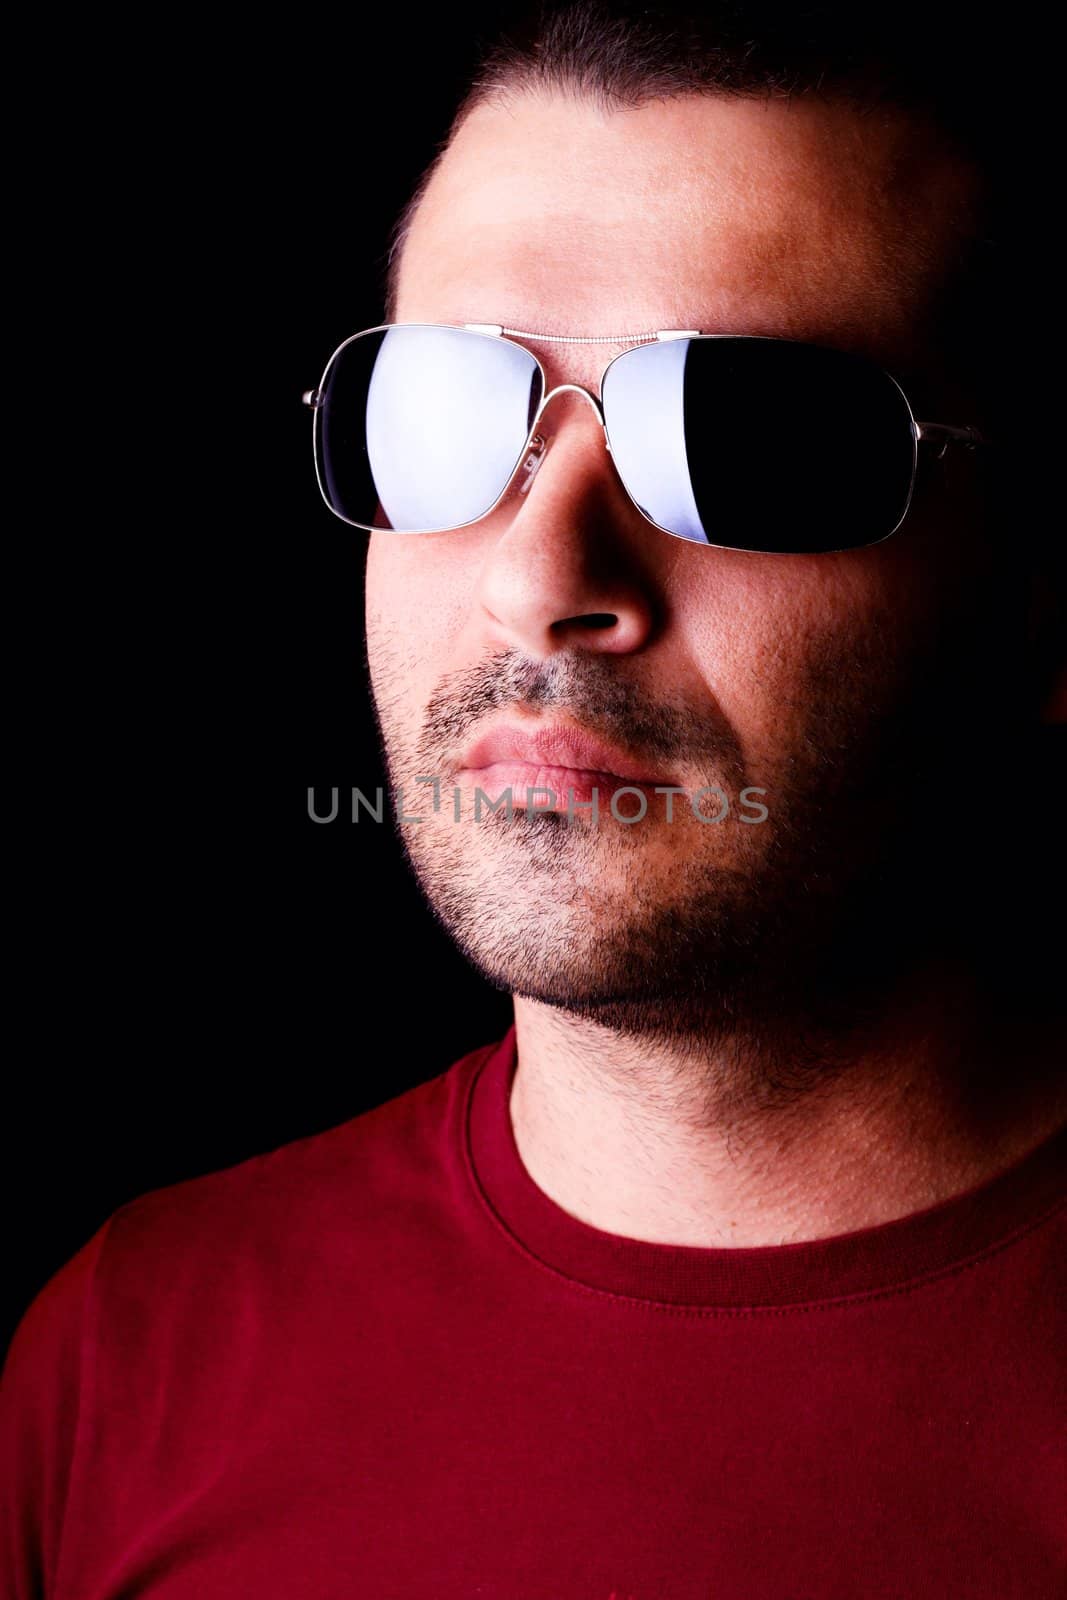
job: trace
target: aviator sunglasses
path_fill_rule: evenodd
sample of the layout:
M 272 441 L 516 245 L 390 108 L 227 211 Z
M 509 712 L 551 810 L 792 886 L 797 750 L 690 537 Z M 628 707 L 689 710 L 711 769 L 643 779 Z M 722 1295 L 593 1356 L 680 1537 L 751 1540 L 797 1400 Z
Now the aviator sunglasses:
M 576 391 L 591 404 L 605 432 L 606 446 L 625 491 L 643 516 L 660 531 L 692 542 L 757 553 L 834 553 L 882 542 L 902 525 L 914 492 L 920 446 L 973 448 L 986 442 L 975 427 L 917 421 L 898 380 L 867 356 L 790 339 L 681 330 L 585 339 L 534 333 L 488 324 L 381 324 L 348 337 L 330 357 L 318 387 L 302 396 L 312 411 L 316 476 L 327 507 L 344 521 L 360 529 L 409 535 L 467 528 L 492 512 L 517 478 L 519 494 L 527 492 L 548 446 L 537 425 L 553 397 Z M 599 399 L 575 383 L 548 388 L 542 364 L 516 338 L 562 344 L 633 343 L 605 366 Z

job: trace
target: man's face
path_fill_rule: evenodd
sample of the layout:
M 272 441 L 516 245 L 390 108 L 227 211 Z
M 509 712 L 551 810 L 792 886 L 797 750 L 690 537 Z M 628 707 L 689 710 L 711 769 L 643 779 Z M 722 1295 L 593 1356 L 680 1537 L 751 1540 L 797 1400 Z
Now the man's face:
M 852 971 L 860 938 L 876 962 L 890 902 L 900 914 L 907 871 L 949 858 L 957 816 L 939 781 L 964 749 L 974 696 L 993 693 L 985 615 L 989 543 L 972 461 L 948 456 L 920 481 L 905 524 L 885 543 L 838 555 L 775 555 L 706 547 L 664 534 L 645 521 L 621 489 L 594 410 L 571 392 L 552 401 L 538 428 L 549 447 L 527 494 L 513 487 L 489 517 L 462 530 L 422 536 L 371 535 L 366 575 L 368 660 L 394 788 L 405 790 L 406 843 L 428 898 L 472 959 L 500 986 L 625 1027 L 663 1027 L 693 1006 L 736 1012 L 748 990 L 765 1006 L 786 989 L 785 971 Z M 589 104 L 538 96 L 476 110 L 462 128 L 420 207 L 404 250 L 395 321 L 482 322 L 576 337 L 676 328 L 784 336 L 867 353 L 900 378 L 920 420 L 976 421 L 939 359 L 928 312 L 970 218 L 972 176 L 923 129 L 887 112 L 862 116 L 843 105 L 683 98 L 604 116 Z M 524 787 L 566 776 L 470 753 L 478 740 L 499 730 L 580 730 L 621 749 L 647 785 L 721 789 L 730 807 L 722 822 L 701 821 L 686 798 L 646 793 L 647 814 L 630 824 L 611 814 L 611 777 L 601 776 L 599 813 L 528 810 Z M 628 344 L 531 344 L 551 387 L 570 381 L 598 394 L 601 371 Z M 508 783 L 517 809 L 474 819 L 475 787 L 496 798 Z M 440 778 L 440 811 L 415 777 Z M 622 796 L 619 813 L 633 816 L 640 800 Z M 711 794 L 700 805 L 713 818 L 723 802 Z

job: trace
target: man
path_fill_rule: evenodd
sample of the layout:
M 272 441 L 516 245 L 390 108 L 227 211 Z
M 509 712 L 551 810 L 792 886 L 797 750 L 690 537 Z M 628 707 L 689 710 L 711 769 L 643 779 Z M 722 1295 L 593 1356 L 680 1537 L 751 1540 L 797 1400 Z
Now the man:
M 973 346 L 995 188 L 966 115 L 896 67 L 780 24 L 581 5 L 494 51 L 398 230 L 385 322 L 403 327 L 344 347 L 312 393 L 322 491 L 337 514 L 368 528 L 367 644 L 375 701 L 411 860 L 432 907 L 479 969 L 515 995 L 515 1028 L 419 1087 L 337 1129 L 123 1206 L 48 1286 L 24 1319 L 4 1379 L 4 1456 L 15 1482 L 3 1526 L 4 1576 L 15 1597 L 337 1596 L 576 1600 L 858 1596 L 1052 1596 L 1067 1571 L 1060 1285 L 1067 1111 L 1062 1030 L 1043 990 L 1004 946 L 1015 814 L 979 804 L 986 783 L 1007 787 L 1063 708 L 1050 547 L 1003 521 L 1008 395 Z

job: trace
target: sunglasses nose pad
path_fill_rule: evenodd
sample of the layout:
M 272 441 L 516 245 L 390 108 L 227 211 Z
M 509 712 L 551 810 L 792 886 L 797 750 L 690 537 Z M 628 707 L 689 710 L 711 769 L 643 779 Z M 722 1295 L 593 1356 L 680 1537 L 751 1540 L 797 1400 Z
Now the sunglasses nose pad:
M 527 493 L 547 451 L 547 445 L 545 439 L 540 435 L 534 435 L 530 443 L 529 451 L 520 468 L 521 480 L 519 485 L 518 492 L 523 495 Z

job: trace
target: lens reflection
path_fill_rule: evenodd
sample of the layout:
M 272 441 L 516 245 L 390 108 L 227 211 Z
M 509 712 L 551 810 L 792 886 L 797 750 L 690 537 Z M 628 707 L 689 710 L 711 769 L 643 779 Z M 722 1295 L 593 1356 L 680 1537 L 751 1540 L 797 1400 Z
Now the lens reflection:
M 915 442 L 908 402 L 890 375 L 862 356 L 787 340 L 727 336 L 651 343 L 625 353 L 609 366 L 602 385 L 602 399 L 613 458 L 628 492 L 650 519 L 680 537 L 727 547 L 785 553 L 807 553 L 855 548 L 876 542 L 891 533 L 906 510 L 913 477 Z
M 336 353 L 325 376 L 316 423 L 316 457 L 322 490 L 331 508 L 347 520 L 370 528 L 403 532 L 439 531 L 464 525 L 484 515 L 500 497 L 520 459 L 542 393 L 541 375 L 535 358 L 522 347 L 499 338 L 443 326 L 411 323 L 354 336 Z

